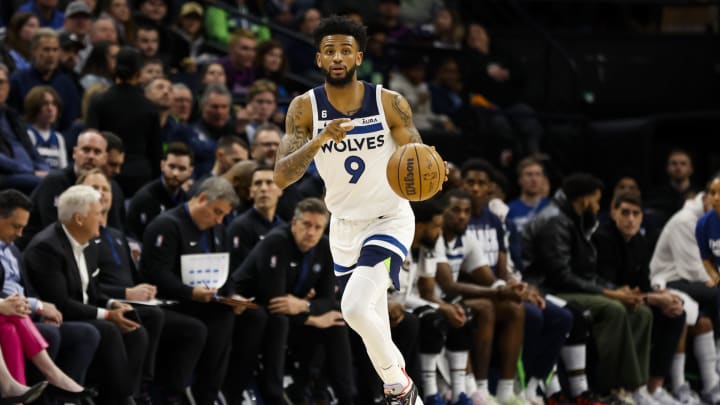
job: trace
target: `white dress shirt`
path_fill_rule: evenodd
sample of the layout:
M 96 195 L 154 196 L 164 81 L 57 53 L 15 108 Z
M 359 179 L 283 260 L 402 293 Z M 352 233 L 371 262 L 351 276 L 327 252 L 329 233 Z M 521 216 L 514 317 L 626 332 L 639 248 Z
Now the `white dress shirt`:
M 83 301 L 84 304 L 88 304 L 88 297 L 87 290 L 89 283 L 89 274 L 84 254 L 84 250 L 88 245 L 89 243 L 81 244 L 75 240 L 64 225 L 61 226 L 66 235 L 71 245 L 76 264 L 78 269 L 81 282 Z M 101 308 L 97 308 L 97 319 L 106 319 L 107 314 L 107 310 Z

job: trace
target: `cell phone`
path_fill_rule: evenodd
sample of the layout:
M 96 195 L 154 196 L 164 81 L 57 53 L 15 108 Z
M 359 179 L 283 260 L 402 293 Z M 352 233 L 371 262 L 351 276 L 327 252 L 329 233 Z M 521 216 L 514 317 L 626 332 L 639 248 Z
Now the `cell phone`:
M 124 317 L 129 320 L 130 320 L 139 324 L 141 324 L 141 322 L 139 314 L 137 310 L 134 310 L 124 313 Z

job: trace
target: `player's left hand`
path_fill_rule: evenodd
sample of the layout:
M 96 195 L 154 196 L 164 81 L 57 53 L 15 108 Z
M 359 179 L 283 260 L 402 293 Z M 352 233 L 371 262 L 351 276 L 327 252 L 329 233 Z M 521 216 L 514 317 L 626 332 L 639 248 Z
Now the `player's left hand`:
M 272 298 L 269 303 L 268 308 L 271 313 L 290 315 L 295 315 L 309 311 L 308 310 L 308 301 L 298 298 L 291 294 L 289 294 L 284 296 Z

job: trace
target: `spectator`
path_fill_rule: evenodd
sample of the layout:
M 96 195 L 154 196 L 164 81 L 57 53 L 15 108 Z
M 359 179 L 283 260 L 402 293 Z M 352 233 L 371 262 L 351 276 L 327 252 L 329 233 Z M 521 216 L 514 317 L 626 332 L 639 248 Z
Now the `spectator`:
M 151 58 L 142 60 L 140 69 L 137 84 L 142 87 L 146 86 L 155 79 L 165 77 L 163 64 L 161 60 L 157 58 Z
M 460 127 L 464 124 L 463 120 L 466 106 L 462 96 L 463 92 L 463 84 L 460 75 L 460 69 L 456 60 L 452 58 L 447 58 L 440 63 L 436 71 L 434 80 L 429 84 L 429 88 L 431 96 L 431 108 L 433 113 L 446 116 L 450 118 L 455 127 Z
M 81 133 L 73 150 L 73 164 L 60 171 L 54 171 L 45 177 L 38 187 L 31 195 L 33 205 L 29 222 L 22 237 L 18 242 L 19 246 L 24 247 L 36 233 L 57 220 L 56 202 L 59 195 L 69 187 L 75 184 L 77 178 L 85 172 L 92 169 L 103 167 L 107 160 L 107 141 L 101 134 L 94 130 L 87 130 Z M 115 202 L 110 214 L 111 222 L 114 227 L 121 215 L 122 204 Z M 117 184 L 113 184 L 113 189 L 119 188 Z M 122 198 L 118 193 L 117 197 Z
M 130 8 L 128 4 L 128 0 L 112 0 L 105 2 L 105 7 L 99 18 L 110 17 L 113 23 L 117 33 L 118 42 L 122 44 L 135 43 L 135 38 L 136 28 L 130 12 Z
M 191 90 L 183 83 L 174 83 L 172 86 L 171 99 L 170 116 L 180 124 L 188 124 L 193 110 L 193 95 Z
M 36 15 L 40 23 L 40 27 L 45 27 L 57 30 L 63 26 L 64 17 L 64 13 L 58 9 L 59 0 L 28 0 L 18 7 L 17 11 L 22 12 L 30 12 Z
M 460 50 L 462 46 L 462 39 L 464 35 L 464 27 L 457 12 L 453 9 L 446 6 L 441 6 L 434 9 L 431 23 L 419 25 L 420 36 L 422 40 L 429 40 L 434 48 L 455 49 Z
M 505 219 L 509 233 L 509 249 L 512 261 L 518 271 L 522 272 L 522 244 L 521 246 L 523 228 L 532 218 L 550 202 L 549 198 L 543 194 L 543 189 L 542 184 L 545 177 L 544 168 L 540 161 L 532 157 L 528 157 L 520 161 L 517 166 L 518 183 L 520 187 L 520 196 L 508 204 L 509 210 Z
M 119 44 L 117 29 L 112 19 L 108 17 L 101 16 L 94 21 L 90 33 L 90 43 L 94 45 L 100 42 L 108 42 L 114 44 Z
M 291 224 L 278 228 L 267 235 L 253 250 L 240 268 L 233 273 L 232 280 L 237 292 L 244 296 L 256 296 L 258 302 L 269 314 L 263 351 L 263 398 L 270 403 L 282 403 L 283 394 L 284 349 L 287 344 L 300 365 L 298 374 L 294 375 L 296 384 L 304 388 L 313 381 L 309 371 L 311 359 L 322 346 L 326 362 L 319 368 L 325 370 L 340 404 L 352 404 L 353 383 L 350 364 L 350 347 L 347 329 L 337 308 L 332 259 L 328 240 L 324 233 L 330 215 L 320 199 L 306 199 L 298 204 Z M 303 400 L 302 390 L 299 398 L 291 389 L 289 393 L 295 403 Z M 299 263 L 307 263 L 307 268 L 314 270 L 303 275 Z
M 389 39 L 396 40 L 401 40 L 407 38 L 412 34 L 412 29 L 404 23 L 401 17 L 401 0 L 379 0 L 378 13 L 379 13 L 378 20 L 382 25 L 384 30 L 387 34 Z M 422 11 L 427 12 L 432 11 L 429 9 L 425 9 Z
M 277 111 L 277 87 L 274 82 L 266 79 L 258 79 L 250 86 L 247 96 L 247 107 L 249 114 L 250 122 L 246 125 L 245 134 L 250 144 L 253 144 L 257 128 L 262 125 L 268 123 L 272 120 L 279 125 L 284 124 L 284 113 Z
M 38 399 L 43 393 L 47 385 L 47 381 L 42 381 L 37 383 L 30 387 L 26 386 L 15 380 L 9 371 L 6 363 L 2 355 L 0 353 L 0 395 L 8 404 L 15 403 L 29 403 Z
M 274 166 L 277 158 L 278 151 L 283 134 L 281 128 L 274 124 L 265 124 L 258 127 L 256 131 L 256 135 L 251 146 L 251 154 L 252 158 L 266 165 Z
M 93 43 L 88 35 L 92 26 L 91 11 L 87 3 L 83 0 L 74 0 L 66 7 L 63 27 L 60 33 L 74 34 L 85 45 L 91 45 L 79 53 L 79 63 L 78 70 L 85 64 L 92 47 Z
M 216 62 L 212 62 L 203 66 L 203 67 L 200 73 L 201 86 L 203 90 L 208 85 L 212 83 L 223 84 L 224 86 L 227 82 L 227 78 L 226 74 L 225 69 L 221 63 Z
M 230 38 L 228 56 L 220 60 L 227 75 L 227 86 L 235 97 L 243 98 L 246 95 L 250 86 L 254 82 L 256 75 L 253 64 L 256 53 L 256 35 L 251 31 L 244 29 L 239 29 L 234 32 Z
M 83 89 L 80 83 L 79 69 L 80 63 L 80 52 L 87 48 L 77 35 L 66 33 L 61 33 L 59 37 L 60 48 L 59 53 L 59 62 L 58 70 L 70 77 L 78 91 L 81 92 L 88 89 Z
M 114 133 L 107 131 L 101 133 L 107 144 L 105 163 L 99 167 L 109 180 L 112 188 L 113 205 L 117 209 L 112 209 L 108 215 L 108 222 L 110 226 L 120 229 L 123 229 L 125 221 L 125 196 L 119 184 L 115 179 L 121 172 L 125 161 L 125 147 L 122 140 Z
M 590 238 L 597 220 L 602 183 L 594 177 L 583 173 L 570 175 L 564 179 L 562 188 L 556 192 L 550 203 L 526 225 L 523 234 L 524 279 L 537 285 L 545 291 L 590 311 L 592 318 L 591 330 L 597 353 L 596 381 L 592 384 L 600 394 L 605 394 L 614 389 L 624 388 L 632 391 L 633 400 L 641 404 L 656 404 L 646 388 L 649 364 L 650 331 L 653 313 L 643 303 L 642 294 L 627 286 L 619 286 L 603 278 L 598 274 L 596 249 Z
M 651 288 L 649 273 L 650 247 L 646 238 L 639 233 L 642 216 L 642 203 L 639 194 L 624 193 L 614 197 L 612 203 L 613 208 L 612 221 L 601 225 L 593 235 L 593 241 L 597 249 L 598 260 L 597 269 L 599 276 L 617 285 L 628 286 L 633 289 L 639 289 L 653 314 L 651 338 L 649 378 L 646 389 L 658 403 L 674 402 L 674 398 L 663 388 L 664 377 L 669 373 L 675 351 L 685 327 L 685 320 L 682 297 L 667 290 L 655 290 Z
M 156 217 L 165 211 L 185 202 L 187 198 L 185 187 L 193 172 L 193 156 L 191 151 L 185 144 L 176 142 L 168 145 L 164 158 L 160 163 L 161 167 L 161 178 L 152 181 L 141 188 L 131 199 L 128 207 L 127 224 L 127 231 L 130 236 L 140 241 L 143 237 L 146 227 Z
M 283 192 L 273 180 L 273 166 L 260 165 L 253 170 L 249 190 L 249 196 L 253 202 L 253 207 L 234 219 L 228 228 L 227 239 L 230 244 L 231 262 L 231 268 L 234 269 L 238 267 L 258 242 L 271 230 L 286 223 L 277 215 L 278 201 Z
M 117 181 L 122 185 L 124 194 L 131 195 L 144 184 L 159 175 L 159 168 L 157 164 L 161 159 L 160 122 L 156 108 L 144 96 L 141 89 L 135 87 L 139 77 L 140 55 L 135 49 L 124 47 L 118 52 L 115 73 L 116 84 L 100 95 L 89 106 L 87 126 L 103 131 L 111 131 L 121 138 L 126 148 L 126 161 Z M 116 113 L 120 110 L 124 111 L 121 116 Z
M 47 174 L 50 168 L 34 147 L 25 127 L 17 113 L 5 104 L 10 90 L 10 82 L 8 78 L 8 68 L 0 63 L 0 174 L 0 188 L 4 189 L 11 188 L 16 188 L 29 195 Z
M 665 184 L 656 188 L 648 193 L 648 206 L 655 214 L 659 219 L 661 225 L 665 223 L 670 217 L 682 207 L 686 199 L 691 196 L 696 191 L 692 183 L 691 178 L 694 169 L 692 159 L 688 152 L 680 149 L 675 149 L 668 153 L 666 171 L 669 181 Z
M 135 16 L 134 20 L 136 21 L 138 26 L 153 27 L 157 30 L 158 34 L 159 48 L 159 53 L 165 55 L 169 52 L 169 26 L 168 22 L 172 16 L 167 15 L 171 3 L 167 0 L 139 0 L 135 2 L 138 12 Z
M 160 55 L 160 36 L 159 29 L 153 25 L 140 25 L 137 30 L 136 37 L 136 41 L 134 45 L 145 59 L 157 58 L 162 60 L 165 67 L 164 55 Z
M 142 282 L 132 257 L 130 249 L 124 233 L 120 229 L 108 227 L 107 218 L 113 199 L 109 181 L 102 171 L 95 169 L 78 178 L 78 184 L 89 185 L 101 193 L 102 215 L 100 235 L 94 242 L 100 245 L 97 280 L 100 290 L 113 299 L 125 299 L 147 304 L 133 304 L 134 308 L 148 332 L 149 342 L 142 373 L 143 385 L 136 399 L 136 403 L 150 403 L 148 387 L 153 381 L 158 382 L 165 390 L 164 394 L 172 399 L 170 403 L 177 403 L 184 394 L 185 385 L 191 378 L 193 369 L 205 338 L 203 325 L 198 321 L 162 307 L 152 305 L 157 291 L 156 286 Z M 177 358 L 177 353 L 182 353 L 181 359 Z
M 254 160 L 245 160 L 237 163 L 222 176 L 229 182 L 231 183 L 238 196 L 240 201 L 238 205 L 234 210 L 235 214 L 233 218 L 243 212 L 252 207 L 252 201 L 249 195 L 249 189 L 253 170 L 260 165 Z
M 258 44 L 254 64 L 258 79 L 266 79 L 271 81 L 277 86 L 277 98 L 286 99 L 291 96 L 291 90 L 294 94 L 297 89 L 297 85 L 293 86 L 289 83 L 287 76 L 288 64 L 284 48 L 281 42 L 271 39 Z
M 120 48 L 117 44 L 103 41 L 95 43 L 81 72 L 82 76 L 80 82 L 83 88 L 86 89 L 95 84 L 99 83 L 109 87 L 113 84 L 115 66 L 116 62 L 116 58 Z
M 141 258 L 141 271 L 148 281 L 158 286 L 158 297 L 180 301 L 173 309 L 183 314 L 197 318 L 204 323 L 207 329 L 207 339 L 202 349 L 202 353 L 195 369 L 195 379 L 191 390 L 198 405 L 212 405 L 216 399 L 227 369 L 233 331 L 234 314 L 231 308 L 213 300 L 218 289 L 202 286 L 190 286 L 183 284 L 181 277 L 181 255 L 225 252 L 223 219 L 237 202 L 237 198 L 232 187 L 225 179 L 211 178 L 203 182 L 197 195 L 188 202 L 174 208 L 159 216 L 149 224 L 143 236 L 143 250 Z
M 105 404 L 124 404 L 138 388 L 141 369 L 148 342 L 147 332 L 140 324 L 127 318 L 126 314 L 133 309 L 130 305 L 114 301 L 100 291 L 89 269 L 97 269 L 98 245 L 87 243 L 98 236 L 101 214 L 100 193 L 88 186 L 78 185 L 65 190 L 58 200 L 58 222 L 46 228 L 34 237 L 23 254 L 30 282 L 36 287 L 40 297 L 55 302 L 67 320 L 85 321 L 97 328 L 101 335 L 100 343 L 88 375 L 93 383 L 100 383 L 98 402 Z M 54 267 L 46 264 L 55 263 Z
M 303 42 L 297 41 L 288 47 L 287 57 L 290 70 L 297 75 L 303 76 L 313 82 L 320 83 L 324 80 L 324 74 L 317 65 L 315 57 L 317 53 L 317 48 L 312 42 Z M 312 34 L 319 24 L 321 17 L 320 11 L 316 8 L 309 8 L 302 13 L 298 29 L 299 33 L 306 37 L 310 41 L 312 40 Z
M 270 30 L 263 25 L 257 25 L 248 19 L 244 17 L 245 13 L 263 18 L 266 14 L 261 10 L 262 4 L 266 4 L 272 7 L 275 3 L 266 3 L 248 2 L 244 0 L 225 1 L 225 6 L 236 10 L 238 14 L 226 11 L 224 7 L 218 7 L 209 3 L 206 12 L 206 19 L 205 27 L 209 39 L 226 46 L 229 42 L 232 34 L 239 29 L 246 29 L 260 34 L 259 41 L 270 39 Z
M 47 28 L 42 28 L 37 31 L 33 38 L 31 47 L 32 51 L 32 66 L 29 70 L 17 71 L 11 75 L 11 87 L 10 104 L 22 110 L 22 100 L 32 88 L 38 85 L 49 85 L 57 91 L 63 101 L 64 109 L 57 126 L 61 130 L 68 128 L 74 119 L 80 115 L 80 93 L 71 77 L 59 70 L 59 38 L 57 33 Z
M 0 191 L 0 244 L 4 246 L 2 253 L 2 266 L 0 266 L 0 302 L 21 304 L 28 308 L 27 319 L 12 319 L 6 324 L 11 330 L 15 320 L 22 322 L 18 326 L 22 327 L 30 317 L 35 320 L 34 326 L 27 325 L 29 333 L 35 327 L 49 343 L 44 345 L 50 352 L 43 351 L 33 356 L 33 362 L 39 362 L 43 372 L 54 385 L 78 393 L 83 389 L 72 380 L 82 383 L 98 344 L 100 336 L 93 327 L 79 322 L 63 322 L 63 315 L 52 303 L 40 300 L 36 297 L 27 295 L 24 265 L 21 252 L 13 243 L 27 223 L 31 206 L 29 199 L 15 190 Z M 5 357 L 12 372 L 21 383 L 25 383 L 25 360 L 22 353 L 11 357 L 9 352 Z M 18 343 L 15 331 L 6 329 L 1 333 L 3 350 L 7 352 Z M 52 361 L 56 362 L 61 370 L 55 370 Z M 53 360 L 48 363 L 47 353 Z M 38 335 L 38 343 L 42 343 L 42 338 Z M 83 394 L 92 395 L 89 391 Z
M 717 289 L 708 285 L 710 278 L 703 264 L 695 235 L 696 224 L 709 208 L 705 193 L 699 193 L 696 197 L 687 200 L 683 208 L 670 218 L 662 230 L 650 262 L 651 285 L 655 288 L 671 288 L 675 291 L 682 291 L 690 296 L 684 301 L 695 300 L 699 306 L 699 316 L 696 322 L 692 324 L 688 310 L 688 335 L 692 337 L 695 355 L 701 374 L 704 396 L 714 402 L 711 398 L 717 395 L 720 379 L 708 359 L 717 358 L 717 350 L 713 330 L 718 328 Z M 673 394 L 682 403 L 700 403 L 699 399 L 685 379 L 685 352 L 679 348 L 674 357 L 671 374 Z M 684 338 L 680 345 L 684 349 Z
M 215 52 L 206 44 L 205 31 L 203 25 L 203 21 L 204 11 L 202 6 L 196 2 L 187 2 L 181 7 L 179 20 L 177 25 L 172 27 L 170 34 L 170 46 L 172 58 L 169 65 L 174 69 L 190 73 L 195 73 L 198 65 L 202 64 L 212 59 Z
M 404 95 L 413 111 L 413 120 L 417 128 L 424 131 L 433 130 L 443 130 L 449 132 L 458 132 L 451 120 L 447 116 L 436 114 L 432 111 L 431 97 L 429 85 L 425 78 L 426 73 L 425 68 L 426 62 L 419 58 L 410 55 L 406 55 L 398 61 L 399 71 L 391 74 L 389 84 L 389 88 Z
M 25 118 L 28 123 L 28 135 L 30 140 L 40 156 L 44 159 L 50 169 L 63 169 L 68 166 L 67 151 L 64 137 L 61 133 L 56 131 L 53 127 L 62 109 L 62 101 L 56 91 L 51 86 L 36 86 L 29 92 L 24 101 Z
M 8 49 L 10 55 L 14 66 L 10 66 L 10 71 L 19 70 L 23 70 L 31 68 L 31 45 L 32 39 L 39 26 L 39 21 L 37 17 L 30 12 L 17 12 L 12 17 L 6 31 L 5 44 Z
M 199 121 L 193 125 L 193 131 L 186 133 L 177 133 L 171 141 L 182 141 L 189 145 L 195 154 L 195 178 L 203 177 L 211 171 L 213 164 L 217 141 L 222 136 L 233 134 L 233 128 L 231 124 L 230 110 L 231 106 L 231 95 L 225 86 L 220 84 L 212 84 L 207 86 L 200 102 L 201 117 Z
M 535 116 L 535 112 L 524 100 L 527 82 L 517 62 L 510 56 L 493 47 L 490 37 L 484 26 L 476 23 L 468 24 L 465 44 L 466 56 L 462 74 L 466 89 L 470 94 L 471 105 L 479 108 L 477 117 L 482 120 L 482 124 L 494 131 L 496 143 L 503 150 L 513 152 L 517 155 L 539 152 L 543 129 Z
M 170 119 L 170 110 L 172 103 L 171 95 L 172 87 L 172 83 L 168 80 L 164 78 L 157 78 L 152 80 L 146 85 L 144 90 L 146 98 L 154 104 L 159 114 L 159 121 L 161 133 L 161 141 L 163 145 L 166 145 L 172 134 L 180 125 L 174 120 Z

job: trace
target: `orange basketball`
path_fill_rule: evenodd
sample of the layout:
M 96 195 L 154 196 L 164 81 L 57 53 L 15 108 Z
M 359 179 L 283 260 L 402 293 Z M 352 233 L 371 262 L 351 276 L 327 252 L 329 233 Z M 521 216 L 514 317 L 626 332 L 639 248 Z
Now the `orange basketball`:
M 420 201 L 429 199 L 440 190 L 445 177 L 445 166 L 442 158 L 434 149 L 427 145 L 418 143 L 411 143 L 399 147 L 389 159 L 387 167 L 387 175 L 388 183 L 396 194 L 410 201 Z

